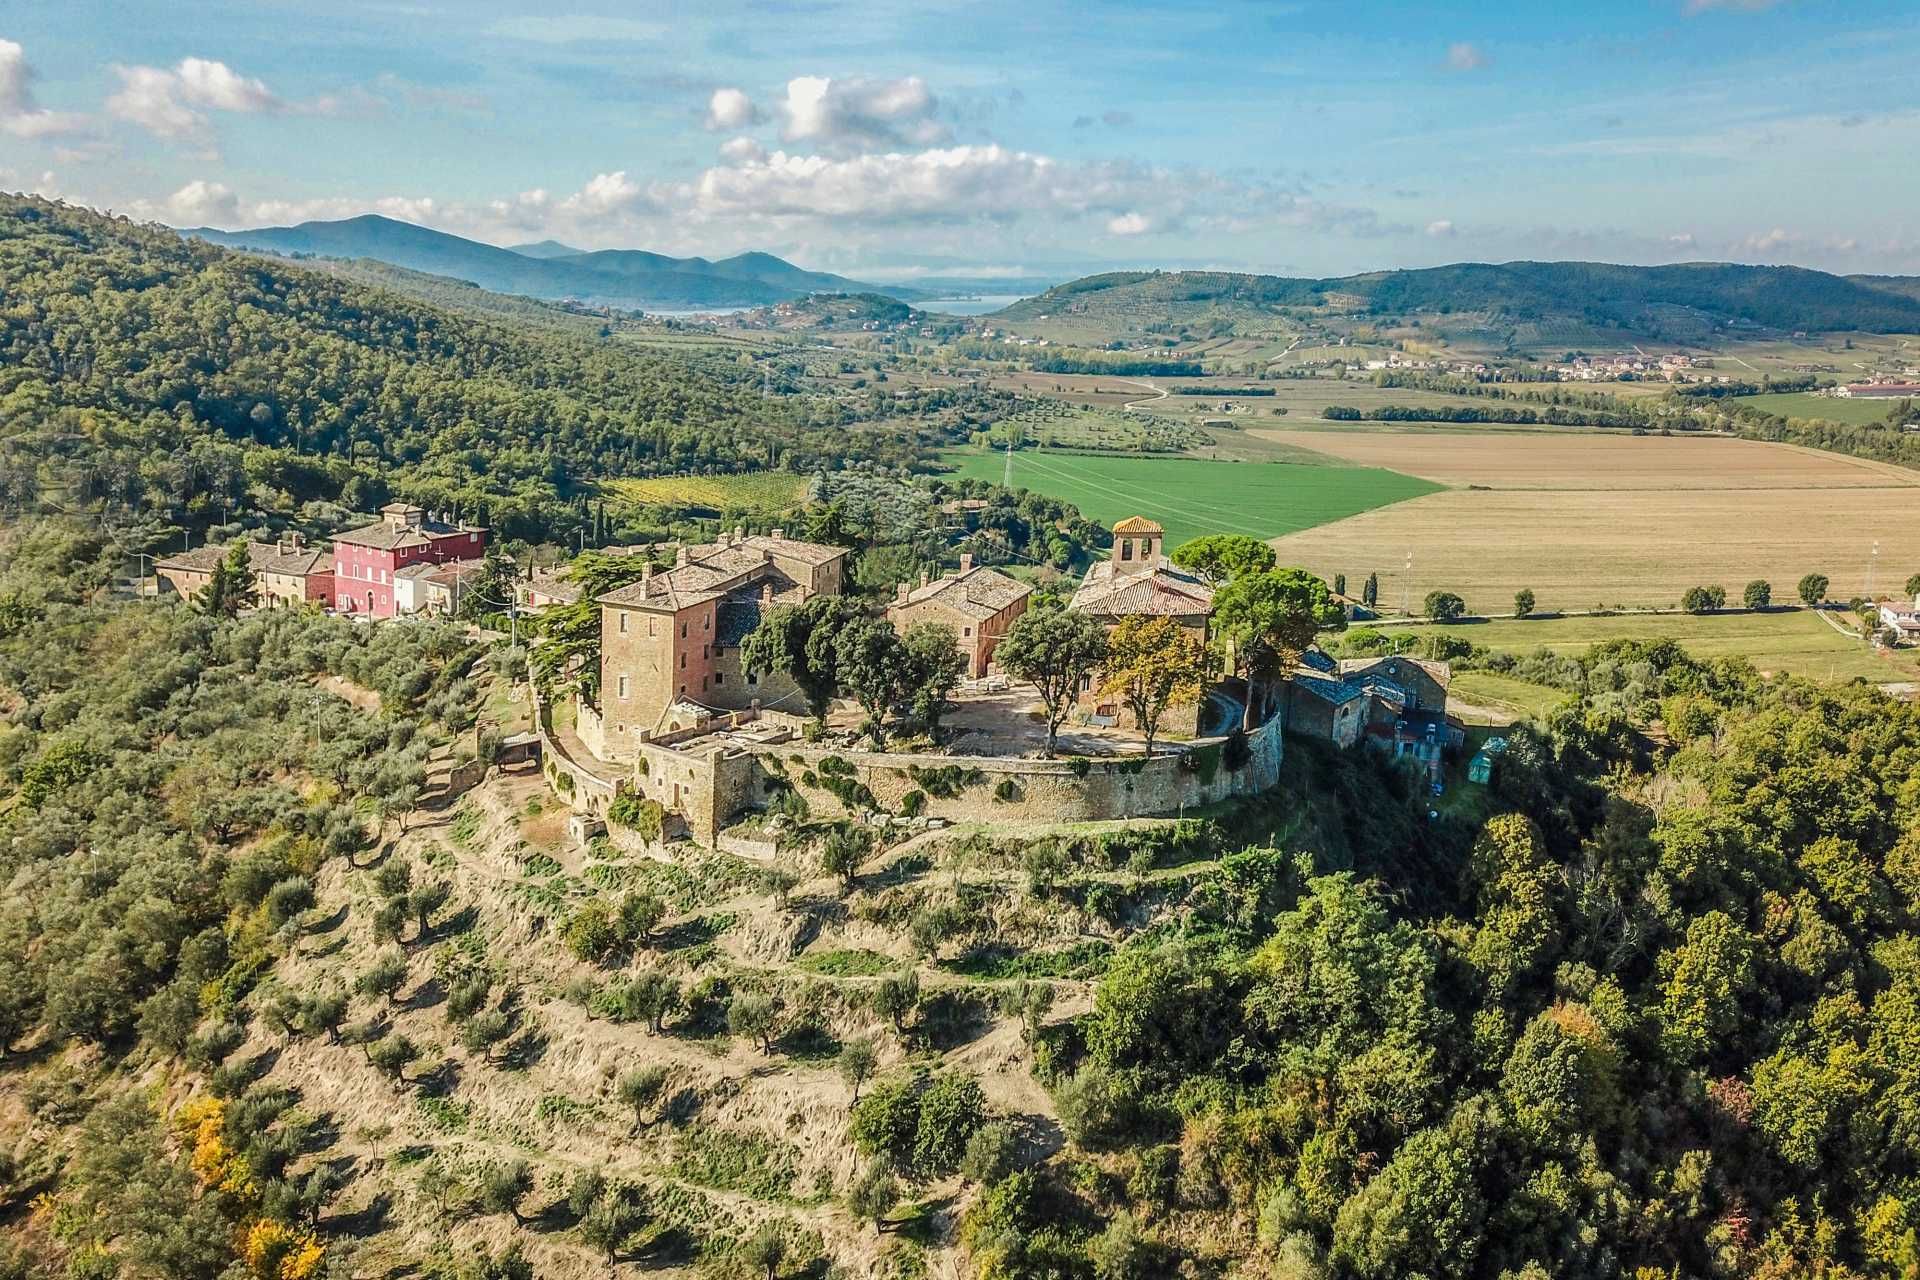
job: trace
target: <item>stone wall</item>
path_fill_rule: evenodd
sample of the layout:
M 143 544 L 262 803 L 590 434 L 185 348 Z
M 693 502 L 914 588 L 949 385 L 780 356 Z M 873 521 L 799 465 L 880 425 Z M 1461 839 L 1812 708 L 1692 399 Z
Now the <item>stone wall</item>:
M 1047 760 L 834 751 L 792 743 L 750 749 L 764 769 L 797 789 L 816 815 L 856 815 L 865 807 L 901 814 L 909 792 L 921 792 L 920 816 L 958 822 L 1008 820 L 1075 821 L 1167 814 L 1270 788 L 1277 782 L 1283 753 L 1281 726 L 1276 720 L 1247 736 L 1248 760 L 1238 771 L 1224 767 L 1225 738 L 1208 739 L 1153 758 Z M 940 796 L 928 790 L 928 774 L 952 770 L 961 776 L 954 795 Z M 834 770 L 844 781 L 836 784 L 828 775 Z M 842 764 L 822 766 L 832 756 Z M 866 788 L 870 801 L 851 784 Z

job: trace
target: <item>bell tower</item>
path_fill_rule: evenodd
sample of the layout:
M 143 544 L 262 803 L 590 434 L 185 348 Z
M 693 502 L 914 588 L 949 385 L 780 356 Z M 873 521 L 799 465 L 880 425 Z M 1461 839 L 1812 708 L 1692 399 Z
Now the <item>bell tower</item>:
M 1143 517 L 1133 516 L 1122 520 L 1113 527 L 1113 571 L 1116 575 L 1149 573 L 1161 566 L 1164 532 L 1161 526 Z

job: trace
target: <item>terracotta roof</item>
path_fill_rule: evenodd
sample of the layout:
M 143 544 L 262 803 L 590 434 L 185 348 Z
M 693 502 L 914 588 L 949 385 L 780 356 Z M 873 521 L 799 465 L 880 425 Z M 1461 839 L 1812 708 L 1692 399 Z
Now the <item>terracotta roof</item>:
M 209 542 L 200 547 L 154 560 L 155 568 L 209 573 L 225 559 L 232 543 Z M 250 569 L 258 574 L 265 565 L 279 556 L 277 544 L 255 541 L 247 542 Z
M 321 549 L 302 548 L 282 554 L 275 547 L 274 555 L 263 563 L 255 563 L 255 572 L 289 576 L 308 576 L 330 557 Z
M 528 585 L 529 592 L 569 603 L 578 601 L 582 593 L 582 587 L 561 570 L 537 570 L 531 575 Z
M 334 542 L 386 550 L 393 550 L 405 547 L 430 545 L 430 540 L 421 528 L 410 526 L 396 527 L 382 521 L 335 534 Z
M 1204 583 L 1163 561 L 1152 570 L 1116 573 L 1113 561 L 1105 559 L 1092 565 L 1070 602 L 1069 608 L 1100 616 L 1187 616 L 1211 613 L 1213 593 Z
M 1116 534 L 1164 533 L 1162 526 L 1141 516 L 1130 516 L 1112 526 L 1112 532 Z
M 772 557 L 790 558 L 810 564 L 824 564 L 847 554 L 847 549 L 783 538 L 755 535 L 738 540 L 688 549 L 688 562 L 597 597 L 599 603 L 618 606 L 658 607 L 676 611 L 725 596 L 748 582 L 772 581 L 777 598 L 786 596 L 794 584 L 779 570 Z
M 980 565 L 961 575 L 936 579 L 913 589 L 905 599 L 891 607 L 897 608 L 935 601 L 958 612 L 980 618 L 988 618 L 1031 594 L 1032 587 L 990 567 Z

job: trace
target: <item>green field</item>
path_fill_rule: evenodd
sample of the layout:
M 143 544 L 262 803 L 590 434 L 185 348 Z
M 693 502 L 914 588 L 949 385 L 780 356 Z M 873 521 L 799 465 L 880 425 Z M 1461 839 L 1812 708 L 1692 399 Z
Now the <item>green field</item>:
M 1824 397 L 1803 393 L 1775 393 L 1747 397 L 1734 403 L 1746 404 L 1788 417 L 1820 419 L 1858 425 L 1882 422 L 1899 401 L 1888 399 Z
M 1562 653 L 1580 653 L 1601 642 L 1620 639 L 1675 640 L 1697 659 L 1744 655 L 1762 672 L 1784 672 L 1821 680 L 1861 678 L 1877 683 L 1914 680 L 1917 668 L 1910 650 L 1893 657 L 1880 657 L 1863 642 L 1841 635 L 1811 611 L 1794 609 L 1763 613 L 1625 615 L 1518 620 L 1502 619 L 1432 628 L 1421 624 L 1418 631 L 1442 630 L 1488 648 L 1523 654 L 1542 648 Z M 1385 628 L 1389 634 L 1400 634 L 1402 627 Z
M 1086 517 L 1108 524 L 1130 515 L 1143 515 L 1163 525 L 1168 549 L 1207 533 L 1239 533 L 1266 538 L 1310 528 L 1379 507 L 1437 491 L 1440 485 L 1379 468 L 1289 463 L 1233 463 L 1184 458 L 1117 457 L 1022 450 L 1013 454 L 1011 483 L 1075 504 Z M 1008 470 L 1006 455 L 953 449 L 942 456 L 964 476 L 1000 483 Z
M 1542 716 L 1570 696 L 1562 690 L 1517 679 L 1496 673 L 1479 671 L 1456 671 L 1449 685 L 1449 700 L 1521 718 L 1534 718 Z M 1478 724 L 1478 717 L 1468 715 L 1467 719 Z

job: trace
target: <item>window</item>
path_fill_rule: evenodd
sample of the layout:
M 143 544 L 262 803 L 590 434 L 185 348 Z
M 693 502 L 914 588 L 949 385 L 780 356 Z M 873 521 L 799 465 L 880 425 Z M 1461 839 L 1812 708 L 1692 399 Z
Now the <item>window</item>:
M 1131 539 L 1122 539 L 1120 544 L 1121 558 L 1122 561 L 1129 561 L 1133 560 L 1133 543 Z
M 968 637 L 972 637 L 972 628 L 969 626 L 963 628 L 963 636 Z
M 686 666 L 687 656 L 684 652 L 679 655 L 679 665 L 680 669 L 684 670 Z
M 648 637 L 653 639 L 656 635 L 656 618 L 648 617 Z
M 749 672 L 746 676 L 746 681 L 749 686 L 753 686 L 757 685 L 758 677 L 755 673 Z
M 619 634 L 626 634 L 628 630 L 628 615 L 623 612 L 617 613 L 617 630 Z
M 617 680 L 617 696 L 622 699 L 629 697 L 629 676 L 625 674 L 620 674 Z
M 703 632 L 711 629 L 712 614 L 703 615 Z
M 715 685 L 724 685 L 724 673 L 715 673 L 713 677 L 713 681 Z
M 680 638 L 687 638 L 688 632 L 688 624 L 683 620 L 680 627 Z
M 703 676 L 702 683 L 702 687 L 703 691 L 706 691 L 709 685 L 708 677 Z
M 468 536 L 468 540 L 470 544 L 477 544 L 479 540 L 477 533 L 470 533 Z

